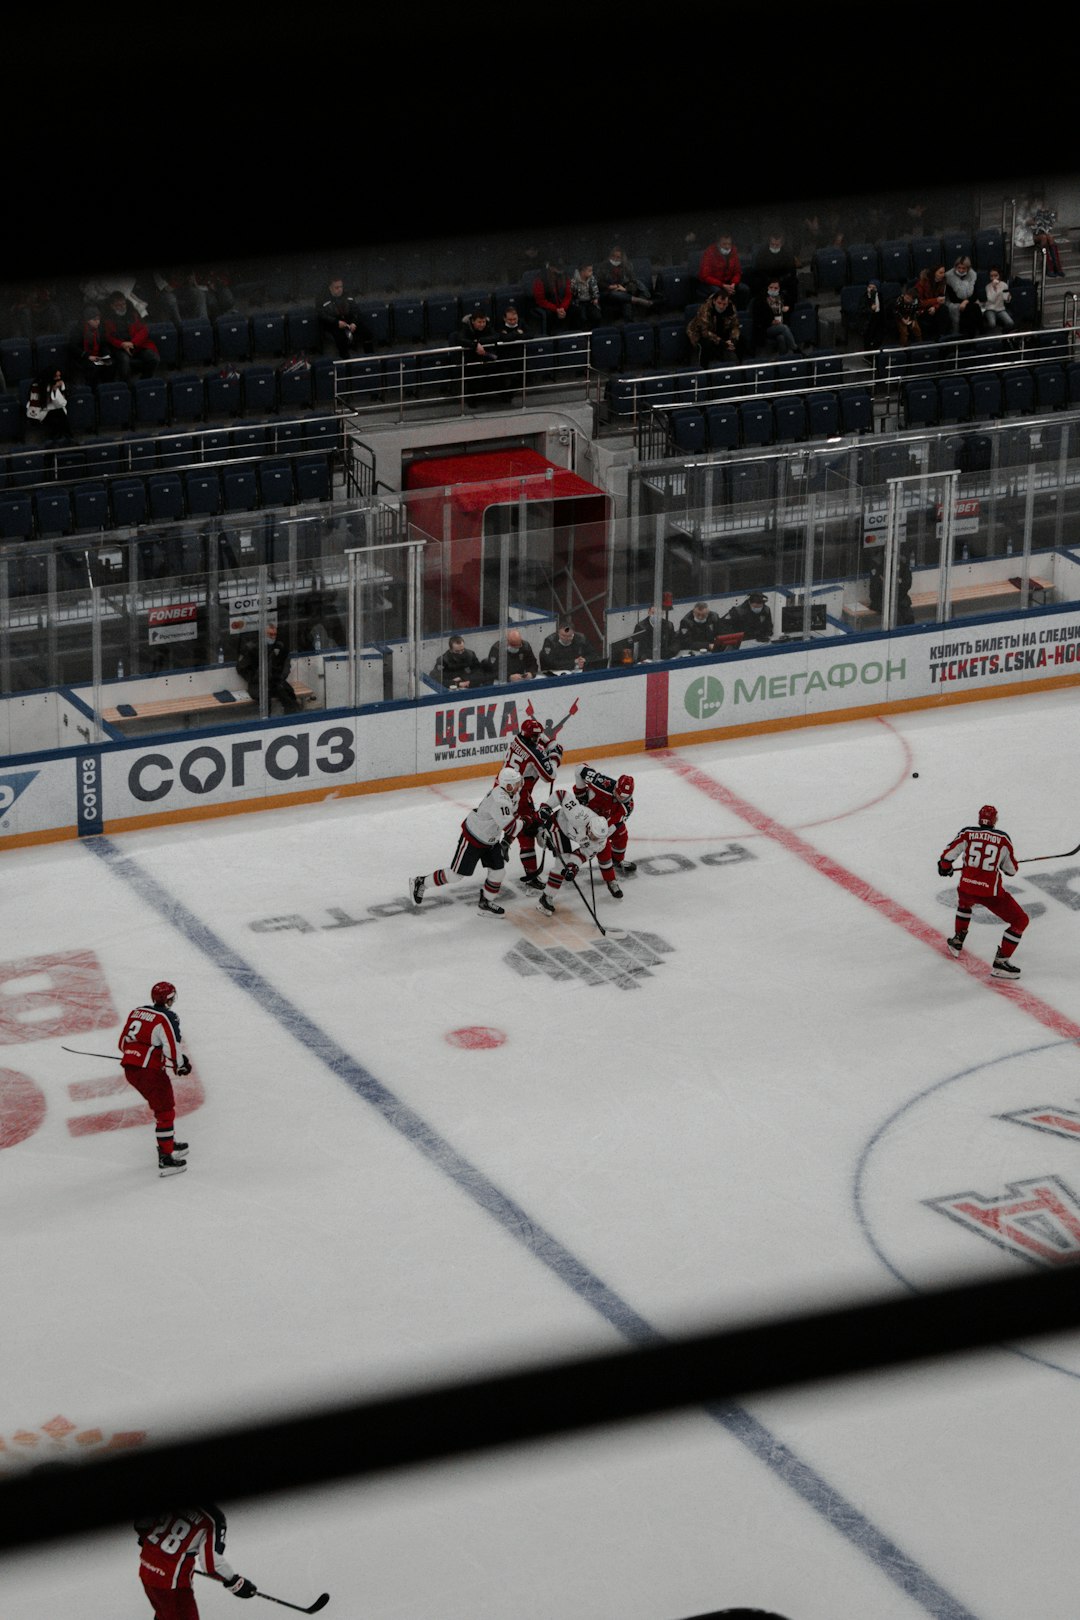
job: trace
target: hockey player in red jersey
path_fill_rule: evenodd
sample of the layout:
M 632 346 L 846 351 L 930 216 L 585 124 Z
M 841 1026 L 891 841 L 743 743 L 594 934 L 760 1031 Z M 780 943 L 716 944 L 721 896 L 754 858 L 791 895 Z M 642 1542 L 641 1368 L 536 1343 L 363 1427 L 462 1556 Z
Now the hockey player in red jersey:
M 944 850 L 937 864 L 940 876 L 952 875 L 955 861 L 960 861 L 955 933 L 947 942 L 950 953 L 958 957 L 964 946 L 974 905 L 980 904 L 1007 924 L 992 967 L 992 976 L 1013 980 L 1020 976 L 1020 969 L 1010 961 L 1031 919 L 1004 887 L 1003 876 L 1015 875 L 1018 869 L 1010 836 L 997 828 L 998 812 L 993 805 L 984 805 L 979 809 L 977 826 L 965 826 Z
M 636 862 L 625 860 L 628 838 L 627 820 L 633 810 L 634 777 L 625 774 L 616 779 L 599 772 L 587 764 L 582 764 L 575 772 L 574 795 L 608 823 L 611 829 L 609 845 L 601 855 L 598 864 L 610 887 L 618 888 L 618 875 L 635 873 Z M 607 875 L 613 866 L 611 877 Z
M 155 1115 L 159 1173 L 163 1178 L 186 1171 L 187 1143 L 174 1140 L 175 1101 L 169 1070 L 181 1076 L 189 1074 L 192 1066 L 182 1042 L 179 1020 L 172 1009 L 177 994 L 176 987 L 167 981 L 160 981 L 152 987 L 150 1004 L 135 1008 L 128 1016 L 119 1043 L 125 1079 L 145 1098 Z
M 510 738 L 505 763 L 522 774 L 522 787 L 518 803 L 517 819 L 504 839 L 504 857 L 508 856 L 510 844 L 516 835 L 524 873 L 523 887 L 543 890 L 543 881 L 538 874 L 538 861 L 536 853 L 536 834 L 539 824 L 532 794 L 540 786 L 551 789 L 563 752 L 562 746 L 549 741 L 539 720 L 531 716 L 523 721 L 518 732 Z
M 554 898 L 564 881 L 576 878 L 580 863 L 600 855 L 609 842 L 610 829 L 607 822 L 566 790 L 558 789 L 539 810 L 539 821 L 552 856 L 552 864 L 546 883 L 537 903 L 537 909 L 549 916 L 555 913 Z M 613 882 L 608 881 L 609 892 L 616 898 L 622 898 L 622 892 Z
M 216 1506 L 172 1510 L 155 1519 L 139 1520 L 135 1525 L 141 1551 L 139 1574 L 147 1597 L 158 1620 L 199 1620 L 193 1589 L 193 1575 L 197 1569 L 217 1579 L 236 1596 L 249 1599 L 258 1593 L 253 1582 L 238 1574 L 224 1558 L 226 1522 L 224 1513 Z
M 437 888 L 473 874 L 478 864 L 482 864 L 488 874 L 479 895 L 477 910 L 482 914 L 503 916 L 506 908 L 496 903 L 501 888 L 505 859 L 503 842 L 517 815 L 518 798 L 522 785 L 522 774 L 514 767 L 504 766 L 499 772 L 496 782 L 483 799 L 464 819 L 456 851 L 449 868 L 438 869 L 429 877 L 420 875 L 410 879 L 410 896 L 416 907 L 421 904 L 428 880 Z

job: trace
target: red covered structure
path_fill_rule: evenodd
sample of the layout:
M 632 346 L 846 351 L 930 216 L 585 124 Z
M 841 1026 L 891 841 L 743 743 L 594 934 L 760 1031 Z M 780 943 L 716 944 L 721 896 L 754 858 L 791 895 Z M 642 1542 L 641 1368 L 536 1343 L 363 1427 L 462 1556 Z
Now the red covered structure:
M 510 602 L 549 613 L 569 612 L 578 628 L 593 641 L 603 624 L 606 602 L 610 499 L 604 491 L 531 449 L 519 448 L 414 461 L 406 470 L 405 490 L 432 492 L 412 495 L 409 504 L 411 530 L 445 544 L 428 548 L 425 557 L 425 634 L 434 635 L 499 623 L 498 586 L 502 536 L 513 534 Z M 521 501 L 528 504 L 526 545 L 517 544 Z

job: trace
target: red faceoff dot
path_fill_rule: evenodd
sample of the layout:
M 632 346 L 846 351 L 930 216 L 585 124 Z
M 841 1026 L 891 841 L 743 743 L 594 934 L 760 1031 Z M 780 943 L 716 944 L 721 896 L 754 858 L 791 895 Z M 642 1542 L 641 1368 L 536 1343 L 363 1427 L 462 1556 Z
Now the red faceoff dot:
M 468 1026 L 448 1032 L 445 1037 L 448 1043 L 457 1047 L 471 1050 L 496 1048 L 504 1044 L 507 1038 L 504 1031 L 485 1026 Z

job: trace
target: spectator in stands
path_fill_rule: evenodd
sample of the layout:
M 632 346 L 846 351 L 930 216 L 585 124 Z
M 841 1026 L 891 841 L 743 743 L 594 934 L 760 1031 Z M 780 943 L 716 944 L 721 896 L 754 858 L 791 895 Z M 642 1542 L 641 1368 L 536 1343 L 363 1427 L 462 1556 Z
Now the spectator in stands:
M 871 278 L 867 285 L 864 298 L 859 309 L 852 322 L 852 329 L 855 333 L 859 342 L 864 349 L 878 349 L 884 342 L 885 327 L 881 296 L 881 283 L 877 278 Z
M 1060 253 L 1054 237 L 1054 227 L 1056 223 L 1056 212 L 1046 204 L 1044 200 L 1040 198 L 1034 201 L 1032 216 L 1032 230 L 1034 247 L 1045 250 L 1048 275 L 1061 278 L 1064 274 L 1061 264 Z
M 598 283 L 591 264 L 583 264 L 576 268 L 571 278 L 571 318 L 575 327 L 581 330 L 590 329 L 598 323 L 601 317 L 601 310 Z
M 328 648 L 345 647 L 347 638 L 345 627 L 339 611 L 337 591 L 314 588 L 299 602 L 298 631 L 301 647 L 319 651 Z
M 771 357 L 781 358 L 798 352 L 798 344 L 784 317 L 790 312 L 790 305 L 782 295 L 780 277 L 773 277 L 753 301 L 751 307 L 754 335 L 763 339 Z
M 947 303 L 946 307 L 952 331 L 966 337 L 977 333 L 981 325 L 981 314 L 974 297 L 977 277 L 969 257 L 962 254 L 946 274 Z
M 490 316 L 479 310 L 473 310 L 462 323 L 459 340 L 464 351 L 464 383 L 466 403 L 473 406 L 496 402 L 496 397 L 510 397 L 503 394 L 503 380 L 499 374 L 497 347 L 492 340 Z
M 459 635 L 450 635 L 446 649 L 437 660 L 432 673 L 432 679 L 450 690 L 467 689 L 472 686 L 481 686 L 489 683 L 489 674 L 475 653 L 466 647 L 463 637 Z
M 678 628 L 680 650 L 695 653 L 707 651 L 712 648 L 716 635 L 720 633 L 720 616 L 703 601 L 699 601 L 683 616 Z
M 920 309 L 918 296 L 914 284 L 910 284 L 901 290 L 895 302 L 893 312 L 897 339 L 901 346 L 907 346 L 911 340 L 922 342 L 922 332 L 919 319 Z
M 510 303 L 494 326 L 494 338 L 497 349 L 497 371 L 502 383 L 505 398 L 508 403 L 514 392 L 524 390 L 524 370 L 525 342 L 528 335 L 516 304 Z
M 667 616 L 659 614 L 655 605 L 651 605 L 645 618 L 637 622 L 632 633 L 635 662 L 652 661 L 654 654 L 655 626 L 659 624 L 660 638 L 659 655 L 662 660 L 675 657 L 680 649 L 679 635 Z
M 532 286 L 533 303 L 541 315 L 548 333 L 564 329 L 572 297 L 571 283 L 557 263 L 548 263 L 543 272 L 534 279 Z
M 538 672 L 538 661 L 530 643 L 523 638 L 519 629 L 511 628 L 505 635 L 507 680 L 513 682 L 535 678 Z M 498 680 L 499 660 L 501 642 L 497 641 L 492 645 L 486 660 L 493 679 Z
M 159 351 L 150 338 L 148 327 L 122 290 L 117 289 L 111 293 L 103 322 L 105 340 L 112 352 L 116 375 L 120 381 L 129 381 L 134 370 L 144 377 L 153 376 L 159 361 Z
M 167 317 L 178 326 L 182 319 L 198 319 L 208 321 L 236 307 L 226 272 L 212 269 L 173 268 L 152 272 L 158 300 Z
M 915 286 L 919 304 L 919 323 L 924 339 L 934 340 L 946 337 L 952 328 L 947 309 L 946 269 L 942 263 L 932 271 L 926 268 L 921 271 Z
M 652 298 L 636 274 L 632 262 L 624 253 L 622 247 L 616 244 L 611 248 L 607 259 L 597 267 L 596 274 L 599 287 L 601 310 L 605 319 L 615 322 L 624 322 L 637 316 L 643 316 L 652 310 Z
M 742 632 L 746 640 L 769 641 L 773 635 L 773 619 L 764 593 L 760 591 L 751 591 L 744 602 L 732 607 L 721 619 L 721 633 Z
M 63 318 L 53 288 L 45 285 L 34 285 L 18 289 L 11 307 L 13 334 L 32 340 L 41 336 L 55 334 L 62 330 Z
M 797 300 L 797 268 L 795 259 L 781 231 L 773 230 L 769 236 L 766 244 L 756 252 L 751 275 L 751 291 L 759 295 L 775 279 L 779 281 L 783 301 L 790 306 Z
M 343 277 L 335 276 L 330 279 L 318 307 L 319 324 L 325 339 L 331 339 L 341 359 L 347 359 L 360 352 L 372 354 L 374 346 L 353 297 L 345 293 Z
M 737 303 L 742 282 L 742 268 L 738 252 L 729 233 L 723 232 L 701 254 L 698 271 L 698 281 L 700 296 L 705 299 L 721 287 L 726 291 L 733 302 Z
M 1015 324 L 1014 319 L 1005 307 L 1010 300 L 1011 296 L 1007 282 L 1003 280 L 999 266 L 992 266 L 989 271 L 984 298 L 980 305 L 987 327 L 993 328 L 999 325 L 1011 330 Z
M 111 348 L 105 340 L 99 307 L 93 303 L 84 307 L 82 318 L 69 332 L 69 352 L 73 368 L 84 383 L 96 388 L 100 383 L 112 381 L 117 373 Z
M 72 430 L 67 411 L 67 396 L 65 378 L 59 368 L 43 373 L 32 381 L 27 399 L 26 412 L 28 420 L 42 426 L 46 442 L 53 443 L 61 439 L 72 439 Z
M 687 334 L 700 366 L 707 368 L 714 366 L 736 364 L 739 358 L 737 348 L 741 329 L 734 306 L 728 293 L 721 288 L 705 301 L 687 325 Z
M 265 665 L 266 673 L 267 708 L 270 713 L 274 712 L 274 703 L 278 704 L 282 712 L 293 713 L 300 709 L 300 701 L 288 680 L 291 664 L 288 642 L 283 630 L 274 624 L 266 627 L 267 644 Z M 246 632 L 238 638 L 236 669 L 245 684 L 250 695 L 261 707 L 259 639 L 257 632 Z
M 897 587 L 895 624 L 907 625 L 915 622 L 910 593 L 912 582 L 912 570 L 908 559 L 902 550 L 898 550 L 896 575 Z M 869 606 L 880 615 L 883 609 L 884 553 L 878 549 L 872 556 L 868 581 Z
M 131 306 L 143 320 L 147 319 L 149 312 L 147 301 L 141 295 L 136 277 L 130 273 L 123 273 L 107 277 L 101 276 L 83 283 L 81 290 L 86 300 L 104 307 L 116 291 L 122 292 Z
M 540 671 L 545 675 L 585 670 L 587 663 L 595 661 L 596 653 L 585 637 L 575 630 L 571 619 L 565 615 L 559 619 L 556 631 L 548 636 L 542 645 L 539 657 Z

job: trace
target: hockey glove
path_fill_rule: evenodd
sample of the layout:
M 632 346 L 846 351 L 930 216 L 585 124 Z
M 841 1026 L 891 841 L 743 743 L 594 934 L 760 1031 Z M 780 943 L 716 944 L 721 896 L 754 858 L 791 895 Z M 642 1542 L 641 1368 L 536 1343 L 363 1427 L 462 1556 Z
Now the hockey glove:
M 521 831 L 528 836 L 534 836 L 541 823 L 539 814 L 535 811 L 523 811 L 521 818 Z
M 184 1054 L 176 1068 L 176 1074 L 179 1076 L 185 1076 L 191 1073 L 192 1065 L 189 1056 Z
M 944 877 L 953 875 L 953 868 L 950 862 L 942 858 L 938 863 L 938 874 Z
M 550 828 L 554 819 L 554 812 L 549 802 L 545 802 L 538 807 L 536 813 L 539 826 L 545 830 Z
M 238 1574 L 233 1581 L 224 1583 L 227 1590 L 238 1597 L 248 1599 L 257 1594 L 257 1589 L 254 1583 L 248 1579 Z
M 508 859 L 512 841 L 511 836 L 504 836 L 500 843 L 499 847 L 502 858 L 504 862 Z
M 563 868 L 563 877 L 568 881 L 573 881 L 576 877 L 580 867 L 575 863 L 572 862 L 567 864 Z

